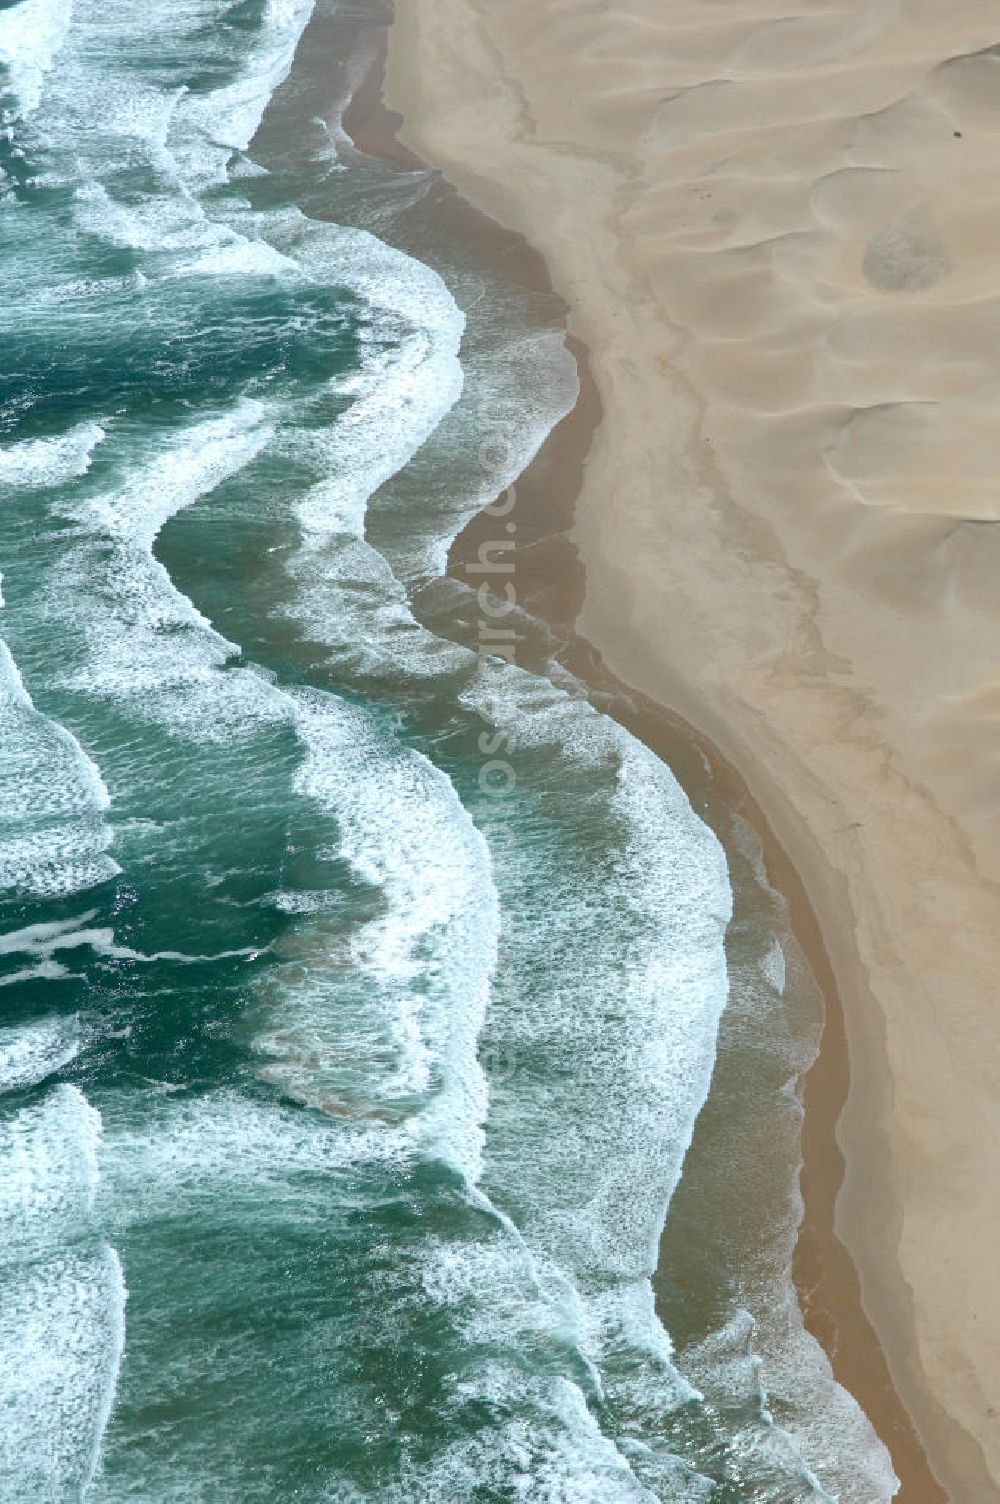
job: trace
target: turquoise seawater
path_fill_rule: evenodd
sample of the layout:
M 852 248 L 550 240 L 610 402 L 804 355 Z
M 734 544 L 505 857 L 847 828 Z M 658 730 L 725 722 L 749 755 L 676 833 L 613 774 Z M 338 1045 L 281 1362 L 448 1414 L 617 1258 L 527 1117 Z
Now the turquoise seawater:
M 355 68 L 344 38 L 369 17 L 310 0 L 24 0 L 0 10 L 0 1498 L 15 1504 L 92 1500 L 100 1504 L 352 1504 L 885 1499 L 893 1487 L 884 1452 L 804 1331 L 788 1272 L 797 1221 L 798 1075 L 814 1054 L 819 1015 L 806 978 L 785 986 L 793 946 L 746 831 L 725 854 L 667 767 L 560 666 L 548 633 L 516 606 L 516 570 L 502 549 L 518 528 L 504 492 L 576 399 L 576 365 L 536 302 L 436 239 L 432 174 L 362 158 L 337 123 Z M 496 541 L 478 581 L 443 580 L 451 541 L 490 504 Z M 659 1313 L 651 1277 L 686 1157 L 679 1224 L 669 1227 Z

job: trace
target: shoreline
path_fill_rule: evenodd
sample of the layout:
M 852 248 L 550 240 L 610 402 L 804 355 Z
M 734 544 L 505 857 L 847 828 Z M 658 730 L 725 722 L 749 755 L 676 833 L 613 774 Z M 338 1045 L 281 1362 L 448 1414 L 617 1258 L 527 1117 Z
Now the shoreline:
M 762 722 L 759 707 L 740 706 L 724 685 L 715 697 L 678 674 L 678 654 L 662 653 L 648 623 L 620 605 L 638 587 L 654 588 L 652 571 L 629 576 L 608 543 L 600 483 L 613 483 L 615 460 L 606 419 L 588 463 L 589 497 L 582 497 L 574 534 L 588 572 L 588 592 L 578 630 L 599 648 L 607 671 L 687 722 L 739 776 L 772 838 L 771 861 L 783 866 L 802 894 L 801 911 L 817 916 L 809 960 L 823 988 L 835 1033 L 843 1027 L 844 1066 L 838 1072 L 829 1029 L 819 1064 L 806 1083 L 805 1188 L 825 1159 L 827 1177 L 843 1164 L 841 1193 L 833 1186 L 825 1215 L 808 1210 L 796 1259 L 796 1274 L 816 1336 L 828 1325 L 831 1302 L 813 1288 L 817 1264 L 825 1265 L 824 1283 L 849 1300 L 854 1286 L 893 1376 L 871 1384 L 866 1358 L 847 1363 L 837 1334 L 826 1333 L 839 1377 L 849 1368 L 858 1376 L 848 1384 L 893 1450 L 907 1500 L 955 1498 L 987 1501 L 997 1492 L 983 1449 L 989 1391 L 970 1389 L 965 1353 L 940 1352 L 942 1331 L 953 1348 L 967 1333 L 972 1298 L 961 1289 L 948 1300 L 933 1299 L 941 1256 L 954 1270 L 947 1225 L 938 1231 L 938 1254 L 914 1245 L 913 1227 L 926 1234 L 939 1186 L 925 1193 L 921 1160 L 914 1143 L 920 1121 L 901 1113 L 894 997 L 884 985 L 871 950 L 905 943 L 893 930 L 892 892 L 858 832 L 867 824 L 844 797 L 782 746 L 780 721 Z M 432 19 L 400 6 L 389 54 L 388 97 L 402 111 L 404 144 L 438 165 L 465 200 L 541 249 L 569 306 L 568 328 L 585 345 L 609 333 L 609 317 L 591 327 L 595 293 L 613 301 L 622 291 L 589 271 L 570 243 L 588 228 L 572 214 L 590 187 L 599 206 L 615 200 L 606 183 L 614 168 L 611 151 L 587 151 L 565 136 L 537 151 L 540 131 L 521 79 L 513 82 L 475 7 L 456 0 Z M 747 542 L 770 568 L 769 544 L 752 518 L 742 516 Z M 893 980 L 905 1002 L 919 962 L 903 950 L 909 974 Z M 902 1398 L 895 1419 L 875 1416 L 889 1389 Z M 847 1103 L 821 1110 L 839 1073 Z M 922 1066 L 933 1062 L 948 1043 L 929 1037 Z M 947 1310 L 964 1304 L 962 1328 L 949 1331 Z M 989 911 L 990 892 L 974 905 L 973 922 Z M 472 120 L 466 99 L 489 101 Z M 662 353 L 650 367 L 654 377 L 667 368 Z M 906 1441 L 911 1416 L 921 1438 Z M 598 386 L 608 391 L 609 371 L 598 372 Z M 927 841 L 942 839 L 936 826 L 928 826 Z M 989 1346 L 984 1332 L 979 1367 Z M 909 1097 L 916 1082 L 903 1079 Z
M 712 790 L 727 806 L 747 818 L 762 841 L 768 876 L 788 902 L 790 924 L 822 993 L 827 1018 L 819 1060 L 800 1084 L 806 1107 L 801 1184 L 805 1206 L 795 1257 L 794 1276 L 807 1327 L 825 1348 L 838 1380 L 856 1397 L 889 1447 L 904 1490 L 897 1496 L 911 1504 L 937 1504 L 947 1496 L 931 1474 L 923 1448 L 894 1387 L 881 1346 L 865 1314 L 854 1262 L 835 1232 L 835 1203 L 844 1175 L 844 1157 L 833 1135 L 846 1098 L 849 1069 L 843 1010 L 822 930 L 799 872 L 736 764 L 675 708 L 633 689 L 625 674 L 615 675 L 592 646 L 572 629 L 583 602 L 583 565 L 567 590 L 567 551 L 577 552 L 568 541 L 587 456 L 601 420 L 601 404 L 583 341 L 569 336 L 581 372 L 582 390 L 579 405 L 550 435 L 538 457 L 518 483 L 518 492 L 529 497 L 528 515 L 544 517 L 543 540 L 533 548 L 527 605 L 569 640 L 568 664 L 600 695 L 639 707 L 633 728 L 661 753 L 684 783 L 683 763 L 690 758 L 709 767 Z M 382 98 L 382 68 L 376 60 L 345 114 L 345 128 L 360 150 L 413 167 L 426 166 L 412 110 L 400 116 Z M 473 221 L 478 246 L 492 234 L 508 243 L 499 253 L 509 259 L 509 241 L 517 239 L 537 265 L 528 268 L 528 279 L 541 277 L 548 293 L 553 289 L 546 261 L 519 233 L 501 228 L 495 206 L 450 182 L 449 216 L 468 232 Z M 476 525 L 474 521 L 452 551 L 452 569 L 460 569 L 463 556 L 475 553 Z M 564 587 L 552 595 L 552 579 L 561 579 Z

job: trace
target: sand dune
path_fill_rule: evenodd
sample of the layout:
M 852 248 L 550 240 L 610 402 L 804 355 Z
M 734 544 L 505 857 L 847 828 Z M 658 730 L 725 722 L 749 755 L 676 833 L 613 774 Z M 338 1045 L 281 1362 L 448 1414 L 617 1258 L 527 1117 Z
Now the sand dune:
M 961 1503 L 997 1498 L 1000 1487 L 1000 1304 L 994 1275 L 1000 1232 L 1000 527 L 1000 357 L 1000 10 L 979 0 L 832 0 L 795 9 L 785 0 L 441 0 L 399 0 L 387 95 L 405 114 L 404 138 L 445 169 L 461 191 L 537 244 L 572 309 L 571 328 L 589 345 L 605 410 L 577 516 L 589 585 L 582 626 L 621 676 L 678 709 L 715 739 L 747 777 L 803 874 L 819 912 L 847 1006 L 853 1089 L 841 1130 L 850 1165 L 839 1222 L 861 1270 L 866 1304 L 938 1474 Z

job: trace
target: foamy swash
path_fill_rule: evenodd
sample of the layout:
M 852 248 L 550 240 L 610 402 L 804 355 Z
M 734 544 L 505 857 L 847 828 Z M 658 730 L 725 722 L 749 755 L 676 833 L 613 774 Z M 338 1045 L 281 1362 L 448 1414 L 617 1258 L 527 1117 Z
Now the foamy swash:
M 724 855 L 667 768 L 554 664 L 548 678 L 460 646 L 468 593 L 452 583 L 432 632 L 418 602 L 464 525 L 521 471 L 577 397 L 576 370 L 558 333 L 517 324 L 473 333 L 438 273 L 363 230 L 309 217 L 292 180 L 256 165 L 251 142 L 268 109 L 294 111 L 296 50 L 313 13 L 309 0 L 133 5 L 28 1 L 0 13 L 0 61 L 7 70 L 1 185 L 15 209 L 0 229 L 14 366 L 28 373 L 0 404 L 0 476 L 6 605 L 0 617 L 0 988 L 12 1020 L 0 1033 L 0 1217 L 5 1217 L 0 1404 L 18 1417 L 0 1436 L 0 1495 L 13 1500 L 256 1499 L 625 1501 L 708 1498 L 723 1472 L 700 1471 L 730 1444 L 763 1448 L 776 1429 L 761 1413 L 739 1437 L 679 1371 L 651 1291 L 660 1236 L 711 1078 L 727 983 L 722 944 L 731 904 Z M 392 182 L 331 161 L 327 145 L 295 168 L 383 216 Z M 495 465 L 481 457 L 475 415 L 493 400 L 520 414 L 515 440 Z M 775 1469 L 787 1500 L 821 1496 L 811 1465 L 786 1439 Z M 498 754 L 511 770 L 502 808 L 481 775 Z
M 13 1109 L 0 1099 L 0 1229 L 3 1235 L 0 1270 L 0 1382 L 5 1418 L 0 1438 L 0 1493 L 6 1499 L 78 1498 L 94 1477 L 103 1432 L 109 1418 L 122 1349 L 125 1290 L 119 1259 L 93 1226 L 100 1118 L 74 1085 L 50 1087 L 34 1106 Z M 0 1092 L 9 1092 L 41 1079 L 73 1058 L 57 1022 L 48 1029 L 7 1030 L 0 1042 Z
M 4 774 L 0 792 L 0 821 L 5 833 L 0 855 L 0 888 L 18 889 L 39 895 L 69 892 L 109 880 L 118 870 L 108 851 L 113 835 L 106 818 L 109 799 L 98 771 L 68 730 L 46 719 L 34 707 L 7 647 L 0 641 L 0 735 L 4 749 Z

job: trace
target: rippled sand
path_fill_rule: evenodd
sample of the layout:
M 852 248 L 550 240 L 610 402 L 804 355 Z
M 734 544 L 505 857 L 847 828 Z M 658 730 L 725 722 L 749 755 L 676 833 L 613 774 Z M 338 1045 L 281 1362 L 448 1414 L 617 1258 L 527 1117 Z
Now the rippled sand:
M 938 1474 L 962 1504 L 996 1498 L 1000 1480 L 1000 1306 L 993 1267 L 1000 1234 L 1000 1001 L 1000 529 L 1000 228 L 1000 11 L 976 0 L 847 0 L 795 13 L 783 0 L 616 0 L 438 0 L 399 6 L 388 79 L 389 101 L 405 112 L 404 135 L 474 200 L 536 243 L 572 306 L 571 329 L 589 345 L 605 414 L 588 466 L 577 526 L 589 578 L 582 626 L 620 675 L 689 716 L 742 770 L 799 868 L 818 911 L 847 1009 L 853 1088 L 841 1131 L 849 1163 L 839 1222 L 861 1271 L 866 1305 Z

